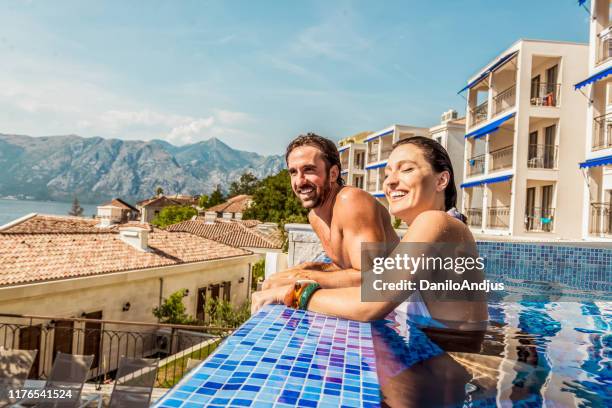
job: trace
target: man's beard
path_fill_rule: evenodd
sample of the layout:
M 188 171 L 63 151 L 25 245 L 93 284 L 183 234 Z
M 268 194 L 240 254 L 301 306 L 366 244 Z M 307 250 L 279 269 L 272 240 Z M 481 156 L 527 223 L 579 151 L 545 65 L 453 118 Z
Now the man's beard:
M 304 208 L 309 209 L 316 208 L 320 206 L 325 200 L 328 196 L 331 190 L 331 188 L 329 185 L 328 179 L 326 179 L 321 189 L 320 193 L 317 193 L 317 189 L 315 185 L 309 184 L 313 189 L 315 196 L 311 199 L 307 201 L 300 200 Z M 299 194 L 298 197 L 299 199 Z

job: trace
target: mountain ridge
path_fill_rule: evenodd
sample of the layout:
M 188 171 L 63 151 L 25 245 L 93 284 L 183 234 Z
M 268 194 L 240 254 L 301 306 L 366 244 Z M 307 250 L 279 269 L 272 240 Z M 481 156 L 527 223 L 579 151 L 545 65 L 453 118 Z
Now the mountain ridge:
M 138 140 L 107 139 L 100 137 L 83 137 L 76 135 L 37 136 L 0 134 L 0 195 L 27 196 L 35 199 L 65 201 L 77 196 L 83 203 L 99 203 L 117 196 L 129 201 L 137 201 L 154 195 L 157 187 L 162 187 L 166 194 L 208 194 L 218 185 L 224 190 L 243 173 L 249 171 L 261 178 L 277 172 L 285 167 L 282 155 L 267 156 L 232 148 L 219 139 L 214 138 L 187 145 L 177 146 L 159 139 L 147 141 Z

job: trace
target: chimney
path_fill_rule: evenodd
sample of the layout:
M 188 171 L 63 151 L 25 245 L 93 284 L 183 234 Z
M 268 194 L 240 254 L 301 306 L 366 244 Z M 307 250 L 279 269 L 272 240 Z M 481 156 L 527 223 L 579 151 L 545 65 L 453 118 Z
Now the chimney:
M 233 218 L 233 214 L 229 212 L 224 212 L 222 215 L 223 219 L 227 220 L 231 220 Z
M 204 217 L 204 219 L 205 223 L 210 224 L 214 223 L 217 216 L 216 212 L 212 211 L 206 211 Z
M 242 213 L 238 212 L 234 214 L 234 218 L 237 220 L 241 220 L 242 218 Z
M 441 124 L 445 124 L 458 118 L 458 113 L 454 109 L 450 109 L 442 114 L 441 119 Z
M 139 227 L 124 227 L 119 229 L 119 235 L 121 240 L 126 243 L 130 245 L 136 249 L 145 252 L 149 252 L 150 250 L 148 246 L 148 236 L 149 230 Z

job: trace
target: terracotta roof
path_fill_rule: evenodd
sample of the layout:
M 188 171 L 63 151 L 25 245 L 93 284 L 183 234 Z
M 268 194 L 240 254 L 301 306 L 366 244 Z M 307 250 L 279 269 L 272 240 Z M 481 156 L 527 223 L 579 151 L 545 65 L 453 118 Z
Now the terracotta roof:
M 0 286 L 22 283 L 62 279 L 129 270 L 134 270 L 247 255 L 251 252 L 191 234 L 152 229 L 148 237 L 148 245 L 152 252 L 139 251 L 123 241 L 118 234 L 117 228 L 100 233 L 90 233 L 92 228 L 90 220 L 80 220 L 83 225 L 75 227 L 75 220 L 65 217 L 53 224 L 48 223 L 50 216 L 44 216 L 46 223 L 33 220 L 26 233 L 17 232 L 13 230 L 0 232 Z M 33 232 L 36 225 L 42 226 L 41 232 Z M 137 225 L 143 227 L 138 223 L 120 225 L 120 227 Z M 53 229 L 48 229 L 47 225 L 52 225 Z M 51 230 L 57 232 L 43 232 Z
M 134 211 L 139 211 L 134 207 L 132 206 L 128 203 L 124 201 L 119 198 L 116 198 L 112 200 L 111 201 L 104 204 L 101 206 L 112 206 Z
M 174 224 L 167 227 L 167 231 L 177 231 L 188 232 L 198 236 L 214 240 L 231 246 L 240 247 L 279 249 L 282 247 L 282 238 L 280 232 L 264 234 L 252 227 L 248 227 L 237 221 L 224 221 L 218 220 L 214 223 L 207 223 L 201 220 L 197 219 Z
M 0 231 L 3 234 L 16 234 L 65 233 L 81 234 L 86 233 L 117 233 L 119 227 L 131 227 L 135 226 L 147 229 L 152 231 L 152 226 L 147 223 L 141 223 L 138 221 L 132 221 L 120 224 L 114 224 L 108 227 L 101 227 L 99 219 L 79 217 L 48 215 L 32 213 L 28 216 L 24 217 L 20 220 L 5 225 Z
M 253 197 L 249 195 L 239 195 L 232 198 L 225 202 L 209 208 L 205 211 L 225 212 L 236 213 L 236 212 L 241 213 L 247 209 L 249 204 Z
M 158 197 L 157 197 L 142 201 L 137 204 L 142 207 L 157 205 L 155 206 L 183 205 L 185 203 L 172 199 L 171 199 L 165 196 L 160 196 Z

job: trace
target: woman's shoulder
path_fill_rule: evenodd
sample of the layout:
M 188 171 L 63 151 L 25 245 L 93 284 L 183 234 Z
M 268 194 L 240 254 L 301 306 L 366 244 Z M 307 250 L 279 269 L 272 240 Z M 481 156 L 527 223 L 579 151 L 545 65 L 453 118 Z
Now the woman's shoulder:
M 411 224 L 402 241 L 421 242 L 441 242 L 464 241 L 468 239 L 474 240 L 468 227 L 461 221 L 443 211 L 435 210 L 429 210 L 423 212 L 417 216 Z

